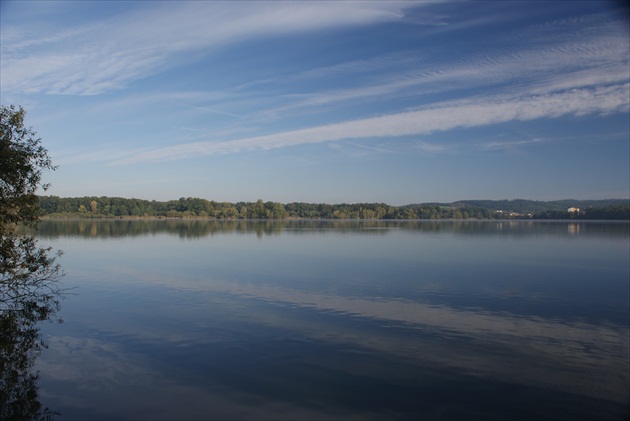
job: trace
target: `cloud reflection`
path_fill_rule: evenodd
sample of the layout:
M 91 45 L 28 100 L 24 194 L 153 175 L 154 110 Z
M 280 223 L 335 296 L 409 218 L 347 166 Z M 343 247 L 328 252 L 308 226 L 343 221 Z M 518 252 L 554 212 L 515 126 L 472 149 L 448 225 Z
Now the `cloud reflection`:
M 294 332 L 289 334 L 337 344 L 350 344 L 393 358 L 402 358 L 412 364 L 436 364 L 479 377 L 506 380 L 520 384 L 549 388 L 622 403 L 628 401 L 625 391 L 630 379 L 621 373 L 629 373 L 630 332 L 626 327 L 579 322 L 474 309 L 461 309 L 402 299 L 349 296 L 293 289 L 269 284 L 203 279 L 177 279 L 174 285 L 172 279 L 157 275 L 150 275 L 127 268 L 119 273 L 124 278 L 194 294 L 206 299 L 218 300 L 229 308 L 236 308 L 239 317 L 263 330 L 272 328 Z M 344 324 L 363 320 L 374 324 L 364 336 L 352 329 L 346 330 Z M 330 324 L 315 324 L 306 316 L 311 311 L 331 315 Z M 178 342 L 183 340 L 181 332 L 164 332 L 161 325 L 154 334 Z M 149 331 L 138 332 L 134 330 L 133 335 L 152 335 Z

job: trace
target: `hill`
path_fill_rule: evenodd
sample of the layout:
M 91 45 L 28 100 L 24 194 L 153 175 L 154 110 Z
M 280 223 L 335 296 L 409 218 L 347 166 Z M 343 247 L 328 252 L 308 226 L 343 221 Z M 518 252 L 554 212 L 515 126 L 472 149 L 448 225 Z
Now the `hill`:
M 512 200 L 464 200 L 448 203 L 425 203 L 414 205 L 407 205 L 407 207 L 429 206 L 468 207 L 477 207 L 497 211 L 511 212 L 525 214 L 531 214 L 550 211 L 565 211 L 569 208 L 578 208 L 582 209 L 595 208 L 602 208 L 612 206 L 626 206 L 630 205 L 630 200 L 622 199 L 586 200 L 567 199 L 551 201 L 540 201 L 521 199 L 514 199 Z

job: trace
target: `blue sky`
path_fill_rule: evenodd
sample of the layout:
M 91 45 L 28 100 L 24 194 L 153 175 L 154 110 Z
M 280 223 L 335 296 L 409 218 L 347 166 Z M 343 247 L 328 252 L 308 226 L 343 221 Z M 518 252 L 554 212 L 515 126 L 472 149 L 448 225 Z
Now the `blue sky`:
M 385 202 L 393 205 L 466 199 L 580 199 L 629 198 L 630 194 L 630 82 L 628 12 L 620 3 L 601 1 L 471 1 L 397 2 L 323 1 L 319 2 L 121 1 L 1 1 L 1 103 L 21 105 L 27 110 L 27 124 L 37 132 L 59 169 L 44 176 L 53 185 L 47 193 L 62 196 L 116 196 L 163 200 L 194 196 L 218 201 L 341 202 Z

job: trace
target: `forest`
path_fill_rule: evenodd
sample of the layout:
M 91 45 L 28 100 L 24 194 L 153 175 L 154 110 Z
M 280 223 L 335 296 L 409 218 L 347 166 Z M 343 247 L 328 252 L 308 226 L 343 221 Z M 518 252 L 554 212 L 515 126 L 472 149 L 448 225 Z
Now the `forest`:
M 579 201 L 575 200 L 544 202 L 519 199 L 508 201 L 464 201 L 449 203 L 431 203 L 393 206 L 382 203 L 333 204 L 296 202 L 285 204 L 260 199 L 255 202 L 222 202 L 190 197 L 167 201 L 161 201 L 112 197 L 86 197 L 64 198 L 53 196 L 39 196 L 39 202 L 43 216 L 53 218 L 75 217 L 92 218 L 121 218 L 136 217 L 234 219 L 385 219 L 389 220 L 438 219 L 516 219 L 520 218 L 545 219 L 599 219 L 630 220 L 630 203 L 626 200 Z M 569 212 L 567 208 L 580 206 L 580 211 Z

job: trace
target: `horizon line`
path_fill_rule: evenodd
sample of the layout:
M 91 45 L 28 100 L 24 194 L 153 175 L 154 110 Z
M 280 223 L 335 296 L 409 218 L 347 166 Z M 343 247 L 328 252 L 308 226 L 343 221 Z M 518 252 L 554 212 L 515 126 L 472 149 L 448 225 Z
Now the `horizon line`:
M 139 200 L 153 202 L 165 202 L 193 199 L 205 200 L 210 202 L 239 204 L 240 203 L 255 203 L 259 201 L 277 203 L 285 205 L 290 204 L 297 203 L 325 205 L 349 205 L 372 204 L 379 204 L 394 207 L 400 207 L 416 205 L 430 205 L 453 204 L 463 202 L 483 201 L 494 202 L 505 202 L 524 201 L 548 203 L 553 202 L 564 202 L 568 201 L 587 202 L 620 201 L 628 201 L 630 206 L 630 197 L 626 198 L 619 197 L 615 198 L 595 199 L 581 199 L 569 198 L 548 200 L 528 199 L 524 198 L 502 199 L 460 199 L 452 201 L 436 201 L 412 202 L 400 205 L 394 205 L 384 202 L 370 202 L 366 201 L 358 202 L 344 202 L 338 203 L 297 201 L 281 202 L 259 198 L 254 201 L 243 200 L 235 201 L 223 201 L 194 196 L 181 197 L 174 199 L 161 200 L 155 199 L 145 199 L 138 197 L 108 196 L 107 195 L 95 196 L 64 196 L 40 194 L 36 194 L 37 197 L 56 197 L 62 199 L 73 199 L 102 198 L 132 200 Z

